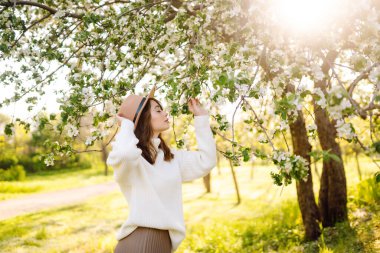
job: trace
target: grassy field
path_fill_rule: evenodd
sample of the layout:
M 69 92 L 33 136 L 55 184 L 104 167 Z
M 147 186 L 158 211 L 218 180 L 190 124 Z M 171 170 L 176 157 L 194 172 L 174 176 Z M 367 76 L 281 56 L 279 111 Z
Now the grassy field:
M 336 228 L 325 229 L 319 241 L 305 244 L 302 239 L 303 231 L 299 210 L 297 204 L 294 184 L 283 188 L 273 185 L 269 173 L 272 167 L 255 165 L 253 177 L 251 180 L 249 167 L 236 167 L 242 200 L 241 205 L 236 205 L 236 197 L 229 168 L 223 168 L 219 174 L 217 168 L 212 171 L 212 194 L 204 194 L 202 179 L 183 185 L 185 219 L 187 230 L 187 236 L 177 252 L 181 253 L 204 252 L 340 252 L 378 252 L 380 248 L 380 221 L 379 186 L 365 181 L 358 184 L 356 169 L 350 161 L 346 166 L 349 189 L 349 210 L 350 222 L 339 224 Z M 124 199 L 120 192 L 116 191 L 112 193 L 93 198 L 81 204 L 52 209 L 37 213 L 13 218 L 0 223 L 0 248 L 2 252 L 111 252 L 116 244 L 115 234 L 128 215 L 128 210 Z M 372 163 L 363 159 L 361 163 L 365 177 L 371 176 L 376 169 Z M 95 173 L 84 176 L 85 170 L 75 174 L 82 181 Z M 74 174 L 61 179 L 66 184 L 75 178 Z M 50 183 L 41 178 L 40 184 L 49 188 Z M 319 184 L 314 179 L 317 190 Z
M 65 189 L 97 184 L 113 180 L 111 171 L 108 176 L 104 175 L 103 165 L 95 160 L 92 168 L 79 170 L 71 169 L 64 169 L 57 171 L 44 171 L 29 175 L 28 175 L 24 181 L 12 181 L 8 182 L 4 181 L 0 181 L 0 201 L 4 200 L 24 197 L 29 194 L 61 190 Z

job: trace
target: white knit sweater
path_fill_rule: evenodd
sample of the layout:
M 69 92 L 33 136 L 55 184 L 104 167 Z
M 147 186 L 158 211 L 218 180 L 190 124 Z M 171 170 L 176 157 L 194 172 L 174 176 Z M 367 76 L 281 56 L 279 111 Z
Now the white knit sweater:
M 185 227 L 183 215 L 182 198 L 182 187 L 181 183 L 203 177 L 209 173 L 212 168 L 216 166 L 216 147 L 212 132 L 210 128 L 208 115 L 194 116 L 194 125 L 198 147 L 198 151 L 177 150 L 171 149 L 175 157 L 170 162 L 164 161 L 164 154 L 162 150 L 158 148 L 160 142 L 160 138 L 152 138 L 153 143 L 158 153 L 156 161 L 153 166 L 141 156 L 142 151 L 136 145 L 138 142 L 133 130 L 133 122 L 123 118 L 120 129 L 112 143 L 112 148 L 106 163 L 114 168 L 114 177 L 120 188 L 128 204 L 129 210 L 129 214 L 128 218 L 121 227 L 116 236 L 117 241 L 124 238 L 135 230 L 138 226 L 169 230 L 172 246 L 172 253 L 176 250 L 185 237 Z

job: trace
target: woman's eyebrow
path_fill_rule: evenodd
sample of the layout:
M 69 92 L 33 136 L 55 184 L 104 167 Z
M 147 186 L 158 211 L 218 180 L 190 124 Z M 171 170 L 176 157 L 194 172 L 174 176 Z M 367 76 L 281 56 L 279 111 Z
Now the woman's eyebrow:
M 159 107 L 157 108 L 161 109 L 162 108 L 158 105 L 156 105 L 155 108 Z

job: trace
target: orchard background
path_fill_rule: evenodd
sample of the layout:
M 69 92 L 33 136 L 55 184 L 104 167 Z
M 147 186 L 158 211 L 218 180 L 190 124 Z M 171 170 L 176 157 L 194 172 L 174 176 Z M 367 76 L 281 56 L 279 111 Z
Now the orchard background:
M 268 252 L 272 251 L 349 252 L 375 252 L 380 249 L 379 211 L 380 191 L 380 2 L 376 0 L 314 0 L 168 1 L 85 1 L 36 1 L 0 0 L 0 81 L 1 85 L 0 150 L 0 199 L 7 200 L 32 194 L 112 181 L 112 170 L 105 163 L 109 150 L 109 144 L 117 130 L 115 114 L 123 98 L 132 93 L 146 94 L 155 84 L 157 88 L 156 97 L 162 102 L 172 118 L 172 128 L 164 134 L 165 139 L 176 148 L 197 149 L 187 99 L 196 96 L 209 111 L 219 155 L 217 169 L 203 179 L 184 186 L 184 192 L 199 192 L 200 196 L 190 203 L 185 200 L 185 213 L 190 227 L 188 237 L 181 247 L 182 252 Z M 20 216 L 3 221 L 0 245 L 10 245 L 10 250 L 41 250 L 110 252 L 115 242 L 112 238 L 113 224 L 104 224 L 109 229 L 100 232 L 104 243 L 87 240 L 95 230 L 69 229 L 55 237 L 62 240 L 69 234 L 84 230 L 82 241 L 71 240 L 74 245 L 68 246 L 52 244 L 55 225 L 48 225 L 35 235 L 35 226 L 21 227 L 24 222 L 38 226 L 44 218 L 63 219 L 70 229 L 75 224 L 69 210 L 56 210 L 41 216 Z M 120 212 L 98 212 L 99 217 L 87 220 L 88 224 L 109 219 L 115 224 L 125 218 L 123 201 L 116 193 L 106 199 Z M 281 191 L 273 205 L 265 206 L 266 200 L 260 193 L 267 187 Z M 94 213 L 99 206 L 95 200 L 89 204 L 77 205 L 80 212 Z M 233 204 L 226 218 L 223 214 L 226 203 Z M 198 210 L 197 205 L 210 205 L 210 209 Z M 275 212 L 280 214 L 282 222 L 276 224 Z M 211 223 L 210 227 L 202 226 L 204 218 Z M 11 233 L 9 229 L 22 228 L 22 232 Z M 197 220 L 193 212 L 205 214 Z

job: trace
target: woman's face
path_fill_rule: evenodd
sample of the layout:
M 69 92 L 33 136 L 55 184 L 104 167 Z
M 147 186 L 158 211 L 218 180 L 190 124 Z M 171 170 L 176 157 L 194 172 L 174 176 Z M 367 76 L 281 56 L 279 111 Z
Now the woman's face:
M 168 116 L 168 113 L 164 111 L 156 101 L 152 100 L 150 101 L 151 109 L 151 124 L 154 132 L 158 134 L 161 132 L 166 130 L 170 128 L 170 124 Z

